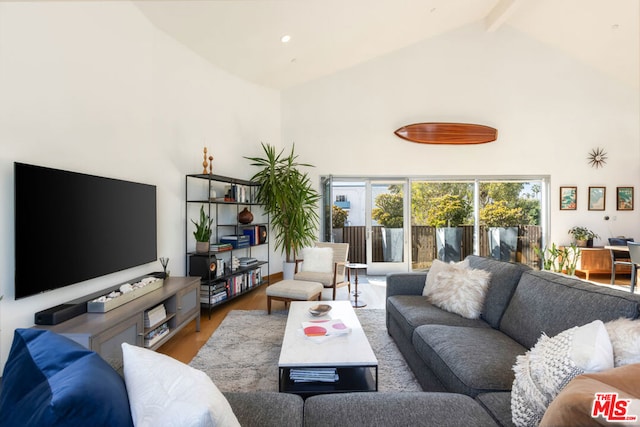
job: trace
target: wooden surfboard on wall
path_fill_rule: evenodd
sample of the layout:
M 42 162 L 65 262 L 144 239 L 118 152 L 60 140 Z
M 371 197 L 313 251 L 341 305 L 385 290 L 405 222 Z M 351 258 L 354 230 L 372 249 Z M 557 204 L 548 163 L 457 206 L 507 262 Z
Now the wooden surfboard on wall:
M 453 123 L 417 123 L 404 126 L 393 132 L 399 137 L 412 142 L 428 144 L 478 144 L 491 142 L 497 140 L 497 129 L 487 126 L 475 124 Z

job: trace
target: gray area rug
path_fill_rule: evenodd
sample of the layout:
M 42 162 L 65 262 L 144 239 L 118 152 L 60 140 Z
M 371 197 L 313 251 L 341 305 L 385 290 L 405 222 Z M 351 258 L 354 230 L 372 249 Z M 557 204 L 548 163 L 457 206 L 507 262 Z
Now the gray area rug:
M 278 361 L 287 315 L 284 311 L 274 312 L 270 315 L 261 310 L 249 311 L 234 310 L 229 313 L 218 328 L 189 365 L 207 373 L 221 391 L 278 391 Z M 385 311 L 381 309 L 355 310 L 379 364 L 379 391 L 423 391 L 385 328 Z

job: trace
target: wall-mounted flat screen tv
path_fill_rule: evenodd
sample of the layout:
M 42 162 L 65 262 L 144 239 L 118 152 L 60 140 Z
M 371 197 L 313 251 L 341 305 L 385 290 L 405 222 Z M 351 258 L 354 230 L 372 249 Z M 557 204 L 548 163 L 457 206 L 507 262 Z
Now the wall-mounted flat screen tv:
M 156 186 L 43 167 L 15 162 L 14 167 L 15 214 L 15 299 L 21 298 L 62 287 L 155 261 L 157 256 Z

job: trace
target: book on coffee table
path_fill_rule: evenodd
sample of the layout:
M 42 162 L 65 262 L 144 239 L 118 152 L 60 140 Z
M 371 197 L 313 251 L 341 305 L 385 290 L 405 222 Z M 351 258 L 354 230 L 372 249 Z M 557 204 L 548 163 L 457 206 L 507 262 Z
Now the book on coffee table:
M 347 327 L 341 319 L 323 319 L 319 320 L 314 320 L 302 322 L 303 333 L 308 337 L 313 337 L 332 336 L 349 334 L 351 332 L 351 328 Z

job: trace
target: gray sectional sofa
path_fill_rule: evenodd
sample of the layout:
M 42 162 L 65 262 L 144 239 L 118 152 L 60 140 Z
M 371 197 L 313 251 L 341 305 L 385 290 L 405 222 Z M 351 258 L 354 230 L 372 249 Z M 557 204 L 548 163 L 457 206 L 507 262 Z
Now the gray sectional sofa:
M 473 320 L 445 311 L 429 303 L 422 294 L 428 272 L 387 275 L 387 327 L 424 391 L 411 393 L 393 392 L 317 395 L 304 400 L 296 395 L 275 392 L 224 393 L 241 426 L 306 427 L 438 426 L 511 426 L 511 393 L 509 393 L 514 379 L 512 368 L 519 356 L 535 345 L 543 331 L 550 337 L 574 326 L 579 326 L 600 318 L 604 322 L 622 317 L 637 318 L 640 311 L 640 297 L 554 273 L 535 271 L 521 264 L 507 263 L 474 256 L 467 257 L 471 268 L 485 270 L 492 273 L 480 319 Z M 68 419 L 72 414 L 92 425 L 129 425 L 130 421 L 114 423 L 113 418 L 128 414 L 128 403 L 123 379 L 90 350 L 76 348 L 77 345 L 68 339 L 66 344 L 53 334 L 47 338 L 57 344 L 36 345 L 16 340 L 4 373 L 13 372 L 9 377 L 13 385 L 10 392 L 6 384 L 0 392 L 0 425 L 12 425 L 6 420 L 18 411 L 29 418 L 33 412 L 58 420 L 40 425 L 78 425 Z M 47 396 L 79 388 L 68 385 L 74 378 L 84 386 L 96 388 L 93 392 L 75 393 L 84 403 L 77 404 L 78 411 L 92 404 L 110 421 L 89 421 L 83 412 L 76 412 L 72 401 L 68 412 L 49 412 L 50 403 L 57 400 Z M 82 375 L 73 375 L 65 351 L 83 356 L 78 359 Z M 105 395 L 105 384 L 112 383 L 110 395 Z
M 429 303 L 422 294 L 427 273 L 413 273 L 391 274 L 387 276 L 387 328 L 425 391 L 458 393 L 474 398 L 492 417 L 499 425 L 511 425 L 511 388 L 514 378 L 513 367 L 517 357 L 533 347 L 542 333 L 553 336 L 574 326 L 580 326 L 597 319 L 605 322 L 623 317 L 636 319 L 640 311 L 640 299 L 637 295 L 593 284 L 579 279 L 544 271 L 535 271 L 521 264 L 508 263 L 470 255 L 468 259 L 471 268 L 489 271 L 491 276 L 484 306 L 480 319 L 472 320 L 445 311 Z

